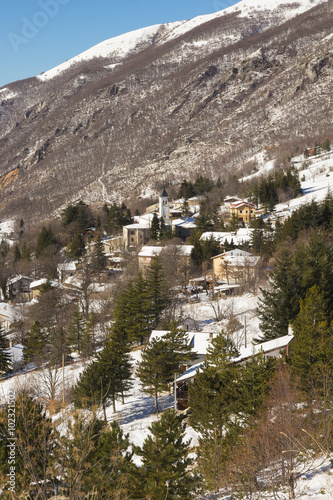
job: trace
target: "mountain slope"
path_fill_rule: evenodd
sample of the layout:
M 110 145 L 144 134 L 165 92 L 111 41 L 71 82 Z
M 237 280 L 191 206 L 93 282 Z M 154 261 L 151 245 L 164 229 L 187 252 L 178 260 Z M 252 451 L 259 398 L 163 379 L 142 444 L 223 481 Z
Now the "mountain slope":
M 309 137 L 332 133 L 331 111 L 333 44 L 331 33 L 332 19 L 332 2 L 311 2 L 307 0 L 290 4 L 285 0 L 275 7 L 264 1 L 259 10 L 255 9 L 257 1 L 245 0 L 225 11 L 188 21 L 150 27 L 106 41 L 58 67 L 37 77 L 11 84 L 0 90 L 1 149 L 0 176 L 16 169 L 11 181 L 1 184 L 0 213 L 36 218 L 58 210 L 64 204 L 79 198 L 100 205 L 105 201 L 125 199 L 132 195 L 140 195 L 147 188 L 159 189 L 167 181 L 177 182 L 200 173 L 217 177 L 243 171 L 245 162 L 261 151 L 270 159 L 280 153 L 280 148 L 288 143 L 301 144 Z

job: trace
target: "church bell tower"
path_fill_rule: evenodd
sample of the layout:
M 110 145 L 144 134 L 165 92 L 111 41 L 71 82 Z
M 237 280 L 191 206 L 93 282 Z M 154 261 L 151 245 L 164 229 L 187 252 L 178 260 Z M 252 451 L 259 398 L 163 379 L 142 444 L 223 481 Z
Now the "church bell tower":
M 159 216 L 163 218 L 166 223 L 170 222 L 169 221 L 169 198 L 168 194 L 164 188 L 159 198 Z

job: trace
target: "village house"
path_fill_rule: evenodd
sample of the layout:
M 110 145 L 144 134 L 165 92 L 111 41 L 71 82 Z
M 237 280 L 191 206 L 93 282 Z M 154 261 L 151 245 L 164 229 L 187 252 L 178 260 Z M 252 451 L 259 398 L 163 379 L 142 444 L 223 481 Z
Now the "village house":
M 149 241 L 150 237 L 150 231 L 152 220 L 154 216 L 154 213 L 146 213 L 145 215 L 139 216 L 134 217 L 134 223 L 127 225 L 123 227 L 123 242 L 125 249 L 133 248 L 144 245 Z M 159 218 L 163 218 L 166 225 L 171 225 L 169 214 L 169 203 L 168 194 L 164 188 L 159 198 L 159 212 L 158 214 Z
M 7 303 L 0 303 L 0 328 L 1 328 L 8 332 L 11 328 L 11 326 L 14 320 L 14 307 L 11 305 Z
M 233 283 L 243 284 L 250 283 L 257 281 L 259 274 L 259 269 L 260 257 L 251 255 L 250 253 L 239 249 L 235 249 L 212 257 L 213 267 L 213 279 L 227 282 L 228 284 Z
M 150 266 L 155 258 L 159 256 L 163 250 L 164 247 L 160 246 L 143 246 L 138 254 L 138 260 L 139 270 L 143 270 Z
M 238 202 L 242 201 L 241 199 L 235 196 L 226 196 L 228 197 L 224 198 L 224 207 L 229 210 L 230 209 L 230 205 Z
M 102 239 L 102 243 L 104 248 L 104 252 L 107 256 L 107 254 L 111 254 L 114 252 L 118 252 L 123 250 L 124 248 L 124 244 L 123 237 L 121 236 L 117 236 L 113 237 Z
M 196 227 L 195 219 L 192 217 L 183 217 L 179 219 L 177 219 L 172 221 L 172 224 L 177 235 L 179 237 L 184 240 L 190 236 L 195 231 Z
M 242 201 L 237 201 L 233 203 L 230 203 L 230 217 L 235 219 L 239 222 L 241 222 L 245 224 L 249 224 L 255 217 L 255 205 L 247 201 L 241 200 Z
M 58 278 L 61 283 L 66 279 L 74 275 L 76 271 L 77 267 L 76 263 L 73 261 L 69 261 L 62 263 L 58 264 L 57 268 Z
M 155 258 L 163 254 L 163 256 L 169 256 L 171 261 L 180 268 L 179 271 L 181 271 L 181 268 L 186 266 L 190 264 L 191 258 L 191 252 L 193 248 L 193 245 L 185 245 L 151 246 L 143 246 L 138 254 L 138 261 L 139 269 L 143 270 L 150 266 Z
M 141 216 L 139 217 L 135 217 L 136 221 L 135 223 L 123 227 L 123 243 L 125 249 L 141 246 L 148 242 L 150 238 L 151 219 Z
M 182 369 L 184 370 L 197 363 L 202 362 L 205 358 L 207 353 L 207 349 L 211 344 L 212 339 L 216 337 L 217 334 L 209 333 L 211 332 L 189 331 L 184 331 L 184 336 L 187 340 L 187 344 L 191 346 L 193 354 L 194 355 L 192 360 L 188 360 L 185 364 L 182 365 Z M 153 339 L 157 340 L 161 340 L 169 332 L 164 330 L 153 330 L 149 338 L 148 345 Z
M 289 331 L 288 335 L 269 341 L 259 344 L 249 344 L 251 345 L 239 349 L 239 356 L 233 360 L 233 363 L 238 364 L 244 364 L 254 356 L 262 352 L 265 360 L 271 357 L 277 358 L 282 356 L 282 354 L 289 355 L 289 345 L 294 337 L 291 331 Z M 203 360 L 189 367 L 181 376 L 179 376 L 176 381 L 176 392 L 177 406 L 179 410 L 185 410 L 188 406 L 188 393 L 190 384 L 193 383 L 197 374 L 203 366 Z M 207 348 L 209 344 L 203 341 L 203 348 Z
M 57 286 L 57 282 L 53 281 L 49 281 L 48 279 L 44 278 L 39 280 L 34 281 L 30 284 L 31 296 L 32 299 L 36 298 L 40 295 L 42 287 L 47 283 L 49 282 L 51 287 L 53 287 Z
M 169 217 L 171 221 L 178 219 L 182 217 L 182 209 L 181 207 L 175 208 L 176 207 L 171 207 L 169 211 Z
M 24 302 L 29 300 L 30 296 L 30 287 L 31 281 L 32 283 L 34 279 L 26 276 L 18 275 L 8 281 L 7 285 L 6 290 L 8 297 L 18 300 L 22 300 Z

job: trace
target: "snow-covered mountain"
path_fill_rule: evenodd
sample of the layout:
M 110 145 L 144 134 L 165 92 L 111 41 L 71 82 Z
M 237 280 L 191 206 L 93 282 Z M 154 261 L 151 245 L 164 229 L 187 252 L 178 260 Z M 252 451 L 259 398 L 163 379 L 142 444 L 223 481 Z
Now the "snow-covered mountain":
M 278 3 L 270 0 L 262 0 L 258 3 L 259 0 L 243 0 L 230 7 L 213 14 L 199 16 L 193 19 L 165 24 L 160 24 L 136 30 L 104 41 L 77 56 L 38 76 L 38 78 L 44 81 L 53 78 L 68 69 L 84 61 L 88 61 L 98 58 L 110 58 L 112 61 L 109 66 L 111 69 L 129 55 L 139 51 L 152 44 L 160 45 L 168 41 L 173 40 L 199 26 L 220 17 L 228 14 L 237 13 L 238 17 L 252 18 L 258 15 L 258 13 L 266 12 L 272 17 L 278 16 L 279 23 L 286 21 L 302 13 L 318 4 L 325 2 L 327 0 L 305 0 L 300 3 L 287 0 L 282 0 Z
M 331 104 L 332 84 L 332 0 L 302 0 L 296 1 L 245 0 L 223 11 L 186 21 L 148 27 L 107 40 L 64 63 L 36 77 L 10 84 L 0 90 L 0 149 L 0 214 L 15 214 L 19 217 L 40 217 L 56 211 L 66 203 L 80 198 L 99 205 L 105 201 L 126 199 L 159 189 L 163 184 L 180 182 L 184 178 L 203 174 L 215 177 L 249 172 L 256 167 L 254 159 L 259 155 L 266 160 L 280 159 L 294 147 L 302 147 L 325 134 L 332 135 Z

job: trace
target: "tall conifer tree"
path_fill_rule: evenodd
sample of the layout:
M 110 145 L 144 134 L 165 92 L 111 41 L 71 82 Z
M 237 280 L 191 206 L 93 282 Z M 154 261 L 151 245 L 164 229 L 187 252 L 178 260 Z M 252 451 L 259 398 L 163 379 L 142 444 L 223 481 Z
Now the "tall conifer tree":
M 160 421 L 152 423 L 149 429 L 151 433 L 144 442 L 142 447 L 135 447 L 134 450 L 136 454 L 142 457 L 142 466 L 138 471 L 139 480 L 134 494 L 134 498 L 156 499 L 181 499 L 185 500 L 193 498 L 191 493 L 195 487 L 195 479 L 188 469 L 193 462 L 189 457 L 189 448 L 190 442 L 184 440 L 185 436 L 185 426 L 181 421 L 181 417 L 177 416 L 173 410 L 169 409 L 162 416 Z

